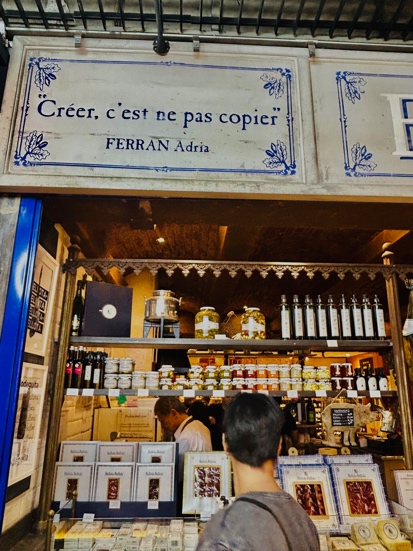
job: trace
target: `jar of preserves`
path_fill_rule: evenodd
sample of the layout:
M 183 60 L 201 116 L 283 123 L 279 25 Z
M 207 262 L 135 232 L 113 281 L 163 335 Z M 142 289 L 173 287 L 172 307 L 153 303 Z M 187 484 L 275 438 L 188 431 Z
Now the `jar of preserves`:
M 303 382 L 303 390 L 306 391 L 313 391 L 318 390 L 318 385 L 315 379 L 304 379 Z
M 235 378 L 232 380 L 233 390 L 243 390 L 245 387 L 245 379 L 243 378 Z
M 117 374 L 119 371 L 119 359 L 117 358 L 107 358 L 105 359 L 104 372 L 106 374 Z
M 171 378 L 161 378 L 159 382 L 159 388 L 162 390 L 172 390 L 172 385 L 173 383 Z
M 218 372 L 216 366 L 206 366 L 204 372 L 204 378 L 205 380 L 212 379 L 217 380 L 218 378 Z
M 280 390 L 283 391 L 291 390 L 291 379 L 289 378 L 280 378 Z
M 304 367 L 302 371 L 302 378 L 303 380 L 310 379 L 316 379 L 316 370 L 314 366 L 304 366 Z
M 203 375 L 203 370 L 201 366 L 199 365 L 194 365 L 188 370 L 187 377 L 188 375 L 188 379 L 201 379 Z
M 337 363 L 333 363 L 331 364 L 330 365 L 330 374 L 332 378 L 335 377 L 333 378 L 341 377 L 341 364 Z
M 289 379 L 290 377 L 290 366 L 286 364 L 281 364 L 279 367 L 279 378 L 282 379 Z
M 290 374 L 291 378 L 300 378 L 301 380 L 302 374 L 302 368 L 300 364 L 292 364 L 290 370 Z
M 220 367 L 219 372 L 219 379 L 222 380 L 231 380 L 232 378 L 232 370 L 230 366 L 224 365 Z
M 256 389 L 259 390 L 269 390 L 268 380 L 263 378 L 259 378 L 261 379 L 257 379 Z
M 201 379 L 197 379 L 193 378 L 195 379 L 190 379 L 188 382 L 188 387 L 189 389 L 198 390 L 202 390 L 203 388 L 203 380 Z
M 232 381 L 232 379 L 221 379 L 219 383 L 218 388 L 220 390 L 232 390 L 233 386 Z
M 127 374 L 132 373 L 133 369 L 133 365 L 134 363 L 132 358 L 120 358 L 119 361 L 119 373 L 122 374 L 122 373 Z
M 220 315 L 216 312 L 214 307 L 208 306 L 203 306 L 200 310 L 195 317 L 195 338 L 210 339 L 214 339 L 216 334 L 219 332 Z
M 332 386 L 331 381 L 330 379 L 326 380 L 322 380 L 318 381 L 318 390 L 332 391 Z
M 178 377 L 180 378 L 176 378 L 172 385 L 172 390 L 182 390 L 187 388 L 187 381 L 185 377 Z
M 347 377 L 345 378 L 351 377 L 355 376 L 354 375 L 353 367 L 351 363 L 345 363 L 341 364 L 341 377 Z
M 145 379 L 145 387 L 148 389 L 158 389 L 159 387 L 159 379 L 160 381 L 159 372 L 157 371 L 152 371 L 150 372 L 146 372 Z
M 255 378 L 248 378 L 250 379 L 245 379 L 245 390 L 256 390 L 257 388 L 257 379 Z
M 218 388 L 218 381 L 215 379 L 206 379 L 204 383 L 203 388 L 205 390 L 214 390 Z
M 265 320 L 265 316 L 260 312 L 259 308 L 246 308 L 245 312 L 241 315 L 241 339 L 266 339 Z
M 134 389 L 144 389 L 145 387 L 145 380 L 146 382 L 145 372 L 141 372 L 137 371 L 132 373 L 132 384 L 131 388 Z
M 300 391 L 303 390 L 303 382 L 301 378 L 291 378 L 291 389 Z
M 118 388 L 121 389 L 130 389 L 132 385 L 132 375 L 130 374 L 120 374 L 118 377 Z
M 344 389 L 349 390 L 354 390 L 356 389 L 355 380 L 353 377 L 345 377 L 343 378 L 342 379 L 342 385 Z
M 316 371 L 316 378 L 318 381 L 323 380 L 329 380 L 330 378 L 330 371 L 327 366 L 319 366 Z
M 108 374 L 110 375 L 105 375 L 104 378 L 103 387 L 106 389 L 116 389 L 117 387 L 118 378 L 117 374 Z
M 279 365 L 277 364 L 268 364 L 267 366 L 267 370 L 268 378 L 278 378 L 279 376 Z
M 257 377 L 257 372 L 256 365 L 252 364 L 246 364 L 245 369 L 245 379 L 256 379 Z
M 163 365 L 159 368 L 160 378 L 163 379 L 173 379 L 174 377 L 174 368 L 171 366 L 173 365 Z
M 245 371 L 244 373 L 244 368 L 242 364 L 234 364 L 232 367 L 232 378 L 235 379 L 240 379 L 238 378 L 244 379 Z
M 336 391 L 341 390 L 344 388 L 343 385 L 343 379 L 340 377 L 333 377 L 331 378 L 332 390 Z
M 268 381 L 268 390 L 271 391 L 279 391 L 280 389 L 280 380 L 277 378 L 269 378 Z
M 258 365 L 256 371 L 257 380 L 258 379 L 266 379 L 268 375 L 266 366 L 264 365 Z

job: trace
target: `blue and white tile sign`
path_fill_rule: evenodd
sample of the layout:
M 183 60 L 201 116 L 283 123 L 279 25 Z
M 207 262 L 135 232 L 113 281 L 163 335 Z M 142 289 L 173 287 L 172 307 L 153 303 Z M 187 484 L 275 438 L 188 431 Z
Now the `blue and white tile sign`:
M 8 171 L 19 174 L 48 174 L 87 175 L 88 171 L 102 176 L 121 175 L 135 177 L 143 174 L 160 173 L 179 176 L 195 172 L 213 175 L 234 174 L 250 174 L 297 179 L 297 144 L 299 140 L 299 128 L 296 124 L 296 78 L 294 60 L 285 60 L 280 64 L 275 56 L 239 58 L 209 55 L 199 56 L 181 54 L 160 58 L 152 53 L 129 54 L 125 53 L 85 56 L 63 51 L 34 51 L 27 53 L 18 115 L 15 126 Z
M 319 59 L 312 65 L 314 112 L 319 165 L 319 173 L 323 182 L 352 182 L 357 186 L 399 180 L 407 185 L 413 176 L 413 63 L 404 63 L 399 59 L 389 62 L 385 59 L 367 61 Z

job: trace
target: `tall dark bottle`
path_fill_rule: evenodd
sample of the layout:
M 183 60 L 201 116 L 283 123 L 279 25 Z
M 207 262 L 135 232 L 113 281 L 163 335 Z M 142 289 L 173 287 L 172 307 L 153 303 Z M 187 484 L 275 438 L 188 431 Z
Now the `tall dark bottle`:
M 303 315 L 304 321 L 305 337 L 308 339 L 315 339 L 317 335 L 316 331 L 316 327 L 315 310 L 313 302 L 309 295 L 305 295 L 305 299 L 303 307 Z
M 306 419 L 308 424 L 315 424 L 316 422 L 316 412 L 314 404 L 311 398 L 309 398 L 306 407 Z
M 292 330 L 291 323 L 291 311 L 290 307 L 287 302 L 286 295 L 281 295 L 280 312 L 280 316 L 281 338 L 284 339 L 291 339 Z
M 71 336 L 80 336 L 81 334 L 82 325 L 84 310 L 84 303 L 82 291 L 83 289 L 84 283 L 81 279 L 77 283 L 77 288 L 75 297 L 73 301 L 72 311 L 71 326 Z
M 82 384 L 83 374 L 84 350 L 83 346 L 79 346 L 77 353 L 77 356 L 74 363 L 73 371 L 72 375 L 71 388 L 76 388 L 80 389 Z
M 346 301 L 344 294 L 343 294 L 340 299 L 338 308 L 339 312 L 339 316 L 341 332 L 341 339 L 346 340 L 351 339 L 352 335 L 351 324 L 350 308 Z
M 65 388 L 70 388 L 72 383 L 72 380 L 74 365 L 76 358 L 77 352 L 76 354 L 76 349 L 74 346 L 70 346 L 67 359 L 66 362 L 64 385 Z
M 372 309 L 373 320 L 374 330 L 374 335 L 376 339 L 382 339 L 386 338 L 386 333 L 384 315 L 384 309 L 377 295 L 375 295 L 373 300 Z
M 375 335 L 373 317 L 373 311 L 372 306 L 367 296 L 363 294 L 361 307 L 362 313 L 364 333 L 364 337 L 367 339 L 374 339 Z
M 354 339 L 362 339 L 364 336 L 363 322 L 362 313 L 361 307 L 357 300 L 356 296 L 353 294 L 351 298 L 350 305 L 350 314 L 352 331 L 352 335 Z
M 302 306 L 299 302 L 298 295 L 293 295 L 293 302 L 291 307 L 293 330 L 293 338 L 298 339 L 303 339 L 304 335 L 303 311 Z
M 92 373 L 92 387 L 95 389 L 103 388 L 103 384 L 104 368 L 103 364 L 104 362 L 102 352 L 97 351 L 94 356 L 92 363 L 93 368 Z
M 340 339 L 340 329 L 338 309 L 333 299 L 332 295 L 329 295 L 326 308 L 327 315 L 327 319 L 328 339 Z
M 319 339 L 327 339 L 328 335 L 327 328 L 327 313 L 326 306 L 322 302 L 321 296 L 318 294 L 316 301 L 315 309 L 316 321 L 317 335 Z
M 93 365 L 94 353 L 92 352 L 86 352 L 83 359 L 82 364 L 83 364 L 82 369 L 82 374 L 83 378 L 82 383 L 82 388 L 88 389 L 92 388 Z

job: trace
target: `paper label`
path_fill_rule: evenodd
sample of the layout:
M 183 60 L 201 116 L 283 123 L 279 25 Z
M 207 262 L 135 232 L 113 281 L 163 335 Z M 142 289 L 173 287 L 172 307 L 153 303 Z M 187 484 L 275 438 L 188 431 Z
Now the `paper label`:
M 370 390 L 370 392 L 369 394 L 371 398 L 380 398 L 381 396 L 381 392 L 378 390 Z
M 109 503 L 109 509 L 120 509 L 121 507 L 121 501 L 117 500 L 110 500 Z
M 83 522 L 87 522 L 92 523 L 94 521 L 95 515 L 94 513 L 84 513 L 83 518 L 82 517 Z
M 138 389 L 137 392 L 137 396 L 140 397 L 148 397 L 149 395 L 149 389 Z
M 112 396 L 117 397 L 121 394 L 120 393 L 119 389 L 109 389 L 108 392 L 108 396 Z
M 298 398 L 298 391 L 296 390 L 287 390 L 287 397 L 290 398 Z
M 94 394 L 94 389 L 82 389 L 82 396 L 93 396 Z
M 413 319 L 406 319 L 404 324 L 402 332 L 403 336 L 408 336 L 412 334 L 413 334 Z
M 316 397 L 326 397 L 327 395 L 326 390 L 315 390 L 315 393 Z
M 155 500 L 152 500 L 147 502 L 148 509 L 153 509 L 151 510 L 158 509 L 159 509 L 159 501 Z
M 184 389 L 183 392 L 183 396 L 186 397 L 195 397 L 195 389 Z
M 66 391 L 66 395 L 69 396 L 78 396 L 80 390 L 72 388 L 68 388 Z
M 327 346 L 330 347 L 338 347 L 338 341 L 336 340 L 327 340 Z
M 347 390 L 347 397 L 352 398 L 357 398 L 358 396 L 357 390 Z
M 214 397 L 225 397 L 225 391 L 223 390 L 213 390 L 212 395 Z

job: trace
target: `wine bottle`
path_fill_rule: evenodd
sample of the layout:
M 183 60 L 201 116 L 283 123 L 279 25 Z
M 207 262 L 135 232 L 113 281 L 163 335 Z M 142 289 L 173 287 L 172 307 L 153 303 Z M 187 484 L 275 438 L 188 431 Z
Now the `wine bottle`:
M 306 419 L 308 424 L 315 424 L 316 422 L 316 414 L 315 407 L 313 403 L 311 398 L 309 398 L 307 403 L 306 410 Z
M 329 295 L 326 308 L 327 316 L 327 320 L 328 338 L 333 339 L 339 339 L 340 335 L 339 316 L 337 307 L 333 300 L 332 295 Z
M 66 388 L 70 388 L 72 383 L 72 380 L 74 364 L 76 358 L 77 352 L 75 347 L 74 346 L 70 346 L 66 363 L 65 373 L 64 386 Z
M 374 329 L 373 316 L 373 312 L 372 307 L 368 298 L 365 294 L 363 294 L 361 307 L 363 323 L 364 333 L 364 337 L 367 339 L 374 339 L 375 334 Z
M 293 327 L 293 337 L 296 339 L 303 339 L 304 335 L 303 313 L 302 306 L 299 302 L 298 295 L 293 295 L 293 302 L 291 307 Z
M 363 377 L 361 368 L 355 368 L 355 377 L 354 375 L 355 380 L 355 384 L 356 390 L 362 391 L 366 391 L 366 380 L 364 376 Z
M 377 295 L 375 295 L 373 301 L 372 308 L 373 322 L 374 328 L 375 338 L 382 339 L 386 338 L 386 333 L 384 317 L 384 310 L 382 305 Z
M 304 325 L 305 331 L 305 335 L 307 339 L 315 339 L 317 335 L 316 334 L 316 328 L 315 311 L 313 302 L 309 295 L 305 295 L 305 299 L 303 309 Z
M 81 334 L 82 325 L 84 310 L 84 303 L 83 296 L 82 292 L 84 283 L 82 279 L 77 282 L 77 288 L 75 297 L 73 301 L 72 311 L 71 326 L 71 336 L 80 336 Z
M 280 312 L 281 336 L 282 339 L 291 339 L 291 311 L 290 307 L 287 302 L 286 295 L 281 295 Z
M 82 388 L 88 389 L 92 388 L 92 379 L 93 369 L 92 365 L 94 354 L 91 352 L 87 353 L 85 353 L 84 358 L 82 364 L 83 377 Z
M 71 388 L 76 388 L 80 389 L 82 384 L 83 362 L 83 358 L 84 350 L 83 346 L 79 346 L 73 368 L 72 379 L 71 384 Z
M 351 339 L 352 335 L 351 324 L 350 310 L 349 306 L 346 301 L 344 294 L 340 297 L 339 306 L 339 316 L 341 331 L 341 339 L 346 340 Z
M 377 379 L 375 375 L 374 370 L 373 368 L 367 368 L 366 372 L 367 384 L 367 389 L 370 390 L 377 390 L 378 388 Z
M 103 371 L 102 352 L 98 351 L 94 355 L 92 363 L 93 367 L 92 382 L 92 387 L 95 389 L 103 388 Z
M 376 374 L 378 389 L 381 391 L 388 391 L 388 380 L 386 376 L 384 374 L 384 369 L 382 368 L 377 368 L 376 370 Z
M 316 300 L 315 310 L 316 318 L 316 324 L 317 334 L 319 339 L 325 339 L 328 337 L 327 326 L 327 314 L 325 305 L 322 302 L 321 296 L 319 294 Z
M 356 296 L 353 294 L 351 298 L 350 309 L 351 324 L 352 330 L 352 334 L 353 338 L 358 340 L 364 337 L 363 325 L 363 321 L 361 307 L 357 300 Z

